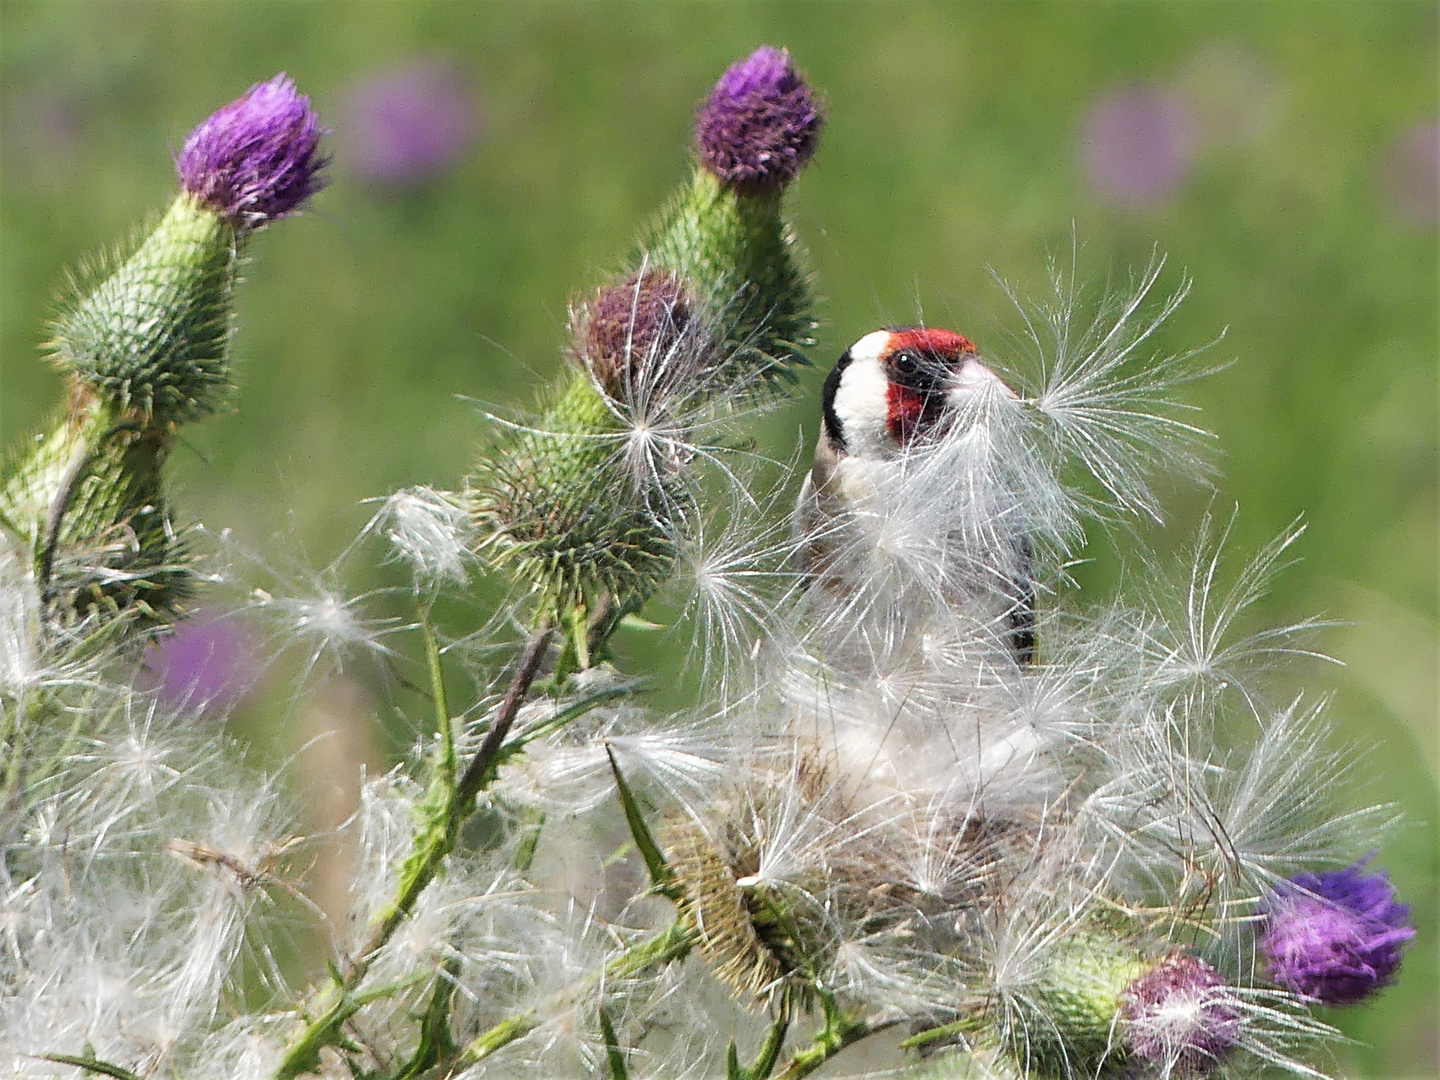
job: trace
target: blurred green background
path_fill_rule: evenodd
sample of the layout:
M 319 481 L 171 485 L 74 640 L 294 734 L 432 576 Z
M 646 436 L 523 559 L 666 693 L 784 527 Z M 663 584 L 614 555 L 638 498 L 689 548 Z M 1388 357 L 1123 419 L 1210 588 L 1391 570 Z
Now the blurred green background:
M 334 129 L 332 182 L 309 215 L 258 237 L 240 298 L 238 411 L 189 428 L 174 463 L 180 512 L 283 559 L 328 563 L 370 513 L 359 501 L 407 484 L 459 485 L 485 424 L 466 397 L 522 405 L 561 362 L 567 298 L 617 265 L 640 223 L 684 176 L 692 107 L 727 64 L 763 42 L 787 45 L 831 102 L 827 135 L 790 204 L 816 270 L 823 328 L 804 396 L 764 425 L 767 446 L 782 455 L 813 433 L 819 377 L 847 343 L 883 322 L 950 324 L 1002 356 L 1014 318 L 991 270 L 1031 295 L 1043 294 L 1045 254 L 1081 240 L 1081 266 L 1100 278 L 1145 264 L 1154 245 L 1171 258 L 1162 286 L 1193 274 L 1195 289 L 1160 341 L 1181 350 L 1229 332 L 1208 357 L 1234 364 L 1186 391 L 1222 447 L 1219 510 L 1239 503 L 1235 549 L 1250 552 L 1303 512 L 1310 531 L 1256 619 L 1271 623 L 1317 613 L 1339 621 L 1319 642 L 1348 666 L 1310 670 L 1308 690 L 1334 693 L 1341 738 L 1370 747 L 1377 795 L 1400 802 L 1411 822 L 1380 854 L 1422 927 L 1400 984 L 1369 1009 L 1332 1018 L 1361 1041 L 1336 1067 L 1347 1076 L 1420 1077 L 1440 1073 L 1437 1003 L 1437 377 L 1436 6 L 1431 3 L 823 4 L 5 3 L 0 6 L 0 243 L 0 433 L 8 444 L 39 425 L 57 400 L 60 382 L 36 357 L 61 271 L 87 252 L 120 239 L 174 192 L 170 155 L 194 123 L 259 79 L 287 70 Z M 386 96 L 433 101 L 440 131 L 386 129 Z M 1174 494 L 1176 537 L 1194 526 L 1209 496 L 1187 489 Z M 1084 584 L 1105 589 L 1116 573 L 1101 536 Z M 353 566 L 349 588 L 374 584 Z

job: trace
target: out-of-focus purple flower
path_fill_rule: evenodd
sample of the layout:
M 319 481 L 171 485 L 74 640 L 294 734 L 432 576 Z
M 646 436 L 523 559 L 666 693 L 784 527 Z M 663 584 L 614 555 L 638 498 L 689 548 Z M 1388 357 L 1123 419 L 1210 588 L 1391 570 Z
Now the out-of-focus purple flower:
M 382 185 L 407 186 L 432 177 L 454 162 L 476 139 L 481 127 L 473 87 L 454 66 L 442 61 L 423 61 L 373 74 L 353 87 L 346 99 L 342 118 L 347 163 L 363 178 Z
M 1440 225 L 1440 121 L 1427 121 L 1413 126 L 1399 136 L 1386 154 L 1382 167 L 1382 180 L 1392 208 L 1403 218 L 1423 226 Z
M 1242 1026 L 1234 992 L 1221 975 L 1208 963 L 1186 952 L 1176 952 L 1159 962 L 1132 983 L 1125 993 L 1123 1008 L 1125 1033 L 1131 1052 L 1138 1058 L 1156 1065 L 1166 1074 L 1196 1076 L 1210 1071 L 1235 1047 Z
M 155 678 L 160 696 L 174 706 L 225 709 L 238 703 L 253 687 L 260 669 L 253 641 L 240 621 L 202 612 L 178 624 L 170 635 L 159 642 L 149 656 L 148 665 Z
M 1084 122 L 1081 149 L 1085 171 L 1092 188 L 1106 200 L 1123 205 L 1140 206 L 1159 203 L 1172 196 L 1189 176 L 1198 142 L 1191 110 L 1184 96 L 1165 87 L 1141 85 L 1123 89 L 1100 97 L 1092 106 Z
M 823 124 L 822 106 L 804 76 L 796 71 L 786 50 L 763 46 L 726 70 L 697 114 L 697 141 L 702 162 L 722 180 L 741 189 L 772 190 L 782 188 L 795 178 L 815 151 Z
M 191 132 L 175 161 L 182 188 L 243 227 L 252 228 L 299 210 L 303 203 L 324 185 L 319 173 L 328 160 L 318 154 L 319 139 L 325 132 L 306 97 L 298 93 L 292 80 L 282 72 L 270 80 L 251 87 L 244 95 L 214 113 Z
M 1401 964 L 1404 946 L 1416 936 L 1409 924 L 1409 907 L 1400 903 L 1385 871 L 1365 875 L 1366 860 L 1339 871 L 1297 875 L 1264 903 L 1265 929 L 1260 943 L 1270 977 L 1280 985 L 1327 1005 L 1343 1005 L 1358 1002 L 1392 982 Z
M 48 83 L 13 88 L 5 95 L 2 140 L 6 151 L 5 163 L 8 179 L 22 183 L 53 185 L 84 170 L 76 164 L 77 153 L 84 146 L 88 117 L 87 100 L 76 92 Z

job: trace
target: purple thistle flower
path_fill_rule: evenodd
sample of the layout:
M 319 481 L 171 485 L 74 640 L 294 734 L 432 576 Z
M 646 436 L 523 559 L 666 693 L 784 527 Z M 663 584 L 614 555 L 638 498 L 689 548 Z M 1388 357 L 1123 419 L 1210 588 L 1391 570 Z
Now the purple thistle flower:
M 1166 1072 L 1193 1077 L 1208 1072 L 1236 1046 L 1242 1025 L 1233 992 L 1222 976 L 1210 964 L 1185 952 L 1175 952 L 1159 962 L 1132 983 L 1126 991 L 1123 1006 L 1125 1029 L 1131 1052 L 1139 1059 L 1158 1065 Z
M 1339 871 L 1296 875 L 1263 905 L 1265 932 L 1260 943 L 1271 979 L 1280 985 L 1329 1006 L 1357 1003 L 1392 982 L 1403 958 L 1403 947 L 1416 936 L 1409 922 L 1409 906 L 1399 903 L 1387 873 L 1363 874 L 1368 859 Z
M 215 614 L 202 612 L 176 624 L 173 633 L 159 640 L 146 661 L 161 697 L 171 706 L 223 711 L 239 703 L 251 690 L 259 677 L 260 667 L 253 641 L 241 623 Z
M 763 45 L 748 57 L 728 68 L 698 111 L 696 133 L 702 162 L 723 181 L 742 189 L 765 191 L 781 189 L 794 179 L 814 152 L 823 123 L 821 105 L 807 81 L 794 67 L 787 51 Z
M 1382 164 L 1382 178 L 1392 209 L 1407 221 L 1420 226 L 1434 226 L 1440 223 L 1440 123 L 1432 120 L 1412 127 L 1400 135 L 1387 153 Z
M 299 95 L 292 80 L 282 72 L 267 82 L 258 84 L 199 124 L 189 135 L 175 162 L 183 189 L 239 225 L 250 229 L 297 211 L 306 200 L 324 186 L 318 172 L 328 161 L 316 153 L 323 130 L 306 96 Z

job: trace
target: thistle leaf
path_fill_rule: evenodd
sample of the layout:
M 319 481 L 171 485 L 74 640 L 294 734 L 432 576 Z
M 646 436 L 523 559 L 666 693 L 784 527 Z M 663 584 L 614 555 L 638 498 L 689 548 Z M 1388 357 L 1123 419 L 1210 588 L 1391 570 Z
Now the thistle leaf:
M 675 882 L 674 875 L 644 820 L 631 788 L 625 780 L 611 747 L 607 744 L 606 751 L 627 822 L 636 845 L 647 866 L 652 890 L 673 900 L 680 899 L 680 891 Z

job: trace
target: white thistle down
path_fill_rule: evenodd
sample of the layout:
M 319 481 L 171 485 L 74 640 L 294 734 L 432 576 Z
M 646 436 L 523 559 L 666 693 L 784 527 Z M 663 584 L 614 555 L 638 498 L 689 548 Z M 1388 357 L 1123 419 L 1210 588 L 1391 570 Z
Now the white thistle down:
M 413 567 L 419 580 L 435 583 L 447 582 L 462 586 L 467 578 L 467 569 L 474 540 L 474 527 L 462 497 L 420 486 L 399 490 L 384 500 L 380 510 L 367 528 L 383 532 L 395 549 L 397 555 Z
M 4 825 L 0 901 L 0 1076 L 62 1076 L 75 1068 L 43 1057 L 87 1053 L 118 1068 L 154 1076 L 418 1075 L 439 1063 L 460 1078 L 602 1076 L 619 1055 L 632 1077 L 699 1078 L 770 1056 L 768 1077 L 810 1052 L 828 1059 L 866 1031 L 916 1040 L 930 1058 L 894 1058 L 895 1075 L 921 1076 L 941 1067 L 1014 1080 L 1081 1080 L 1119 1066 L 1156 1080 L 1271 1066 L 1315 1076 L 1314 1054 L 1335 1036 L 1299 994 L 1268 979 L 1256 926 L 1263 901 L 1296 874 L 1360 859 L 1393 822 L 1391 811 L 1336 800 L 1357 776 L 1354 756 L 1328 747 L 1323 700 L 1276 698 L 1267 681 L 1276 664 L 1311 657 L 1300 625 L 1239 635 L 1300 535 L 1293 526 L 1225 581 L 1230 526 L 1207 514 L 1176 581 L 1142 558 L 1132 594 L 1085 606 L 1063 572 L 1093 521 L 1158 516 L 1153 474 L 1192 465 L 1197 429 L 1173 415 L 1186 361 L 1149 351 L 1173 300 L 1144 315 L 1158 263 L 1097 322 L 1082 320 L 1077 292 L 1059 280 L 1056 303 L 1026 324 L 1040 365 L 955 407 L 941 437 L 911 446 L 875 471 L 878 483 L 830 528 L 849 591 L 800 566 L 778 509 L 794 465 L 758 465 L 717 432 L 753 403 L 718 400 L 701 369 L 709 343 L 684 335 L 623 368 L 621 394 L 604 396 L 610 430 L 573 437 L 605 444 L 603 497 L 670 531 L 673 622 L 691 641 L 704 702 L 668 715 L 639 703 L 645 684 L 618 672 L 639 633 L 602 656 L 578 657 L 573 623 L 532 637 L 534 665 L 484 782 L 457 808 L 445 803 L 500 727 L 519 668 L 509 631 L 534 613 L 523 588 L 479 630 L 436 629 L 437 612 L 481 571 L 495 543 L 476 530 L 471 496 L 413 487 L 389 497 L 345 553 L 319 573 L 276 573 L 252 558 L 244 610 L 267 620 L 277 649 L 298 644 L 302 671 L 375 675 L 419 735 L 413 760 L 361 785 L 359 808 L 341 833 L 355 845 L 348 916 L 332 927 L 305 896 L 306 851 L 335 837 L 303 838 L 277 780 L 247 766 L 198 708 L 165 709 L 115 676 L 120 653 L 96 662 L 37 637 L 35 591 L 13 566 L 0 581 L 4 717 L 34 736 L 29 786 Z M 1022 661 L 1005 641 L 1016 541 L 1032 555 L 1039 652 Z M 379 596 L 344 591 L 345 567 L 382 542 L 415 570 L 415 586 Z M 301 1053 L 337 985 L 366 998 L 313 1063 Z M 388 922 L 440 820 L 455 834 L 403 911 Z M 335 971 L 299 987 L 289 957 L 305 939 L 320 940 Z M 371 612 L 395 601 L 415 605 L 414 622 Z M 413 632 L 426 652 L 423 670 L 400 644 Z

